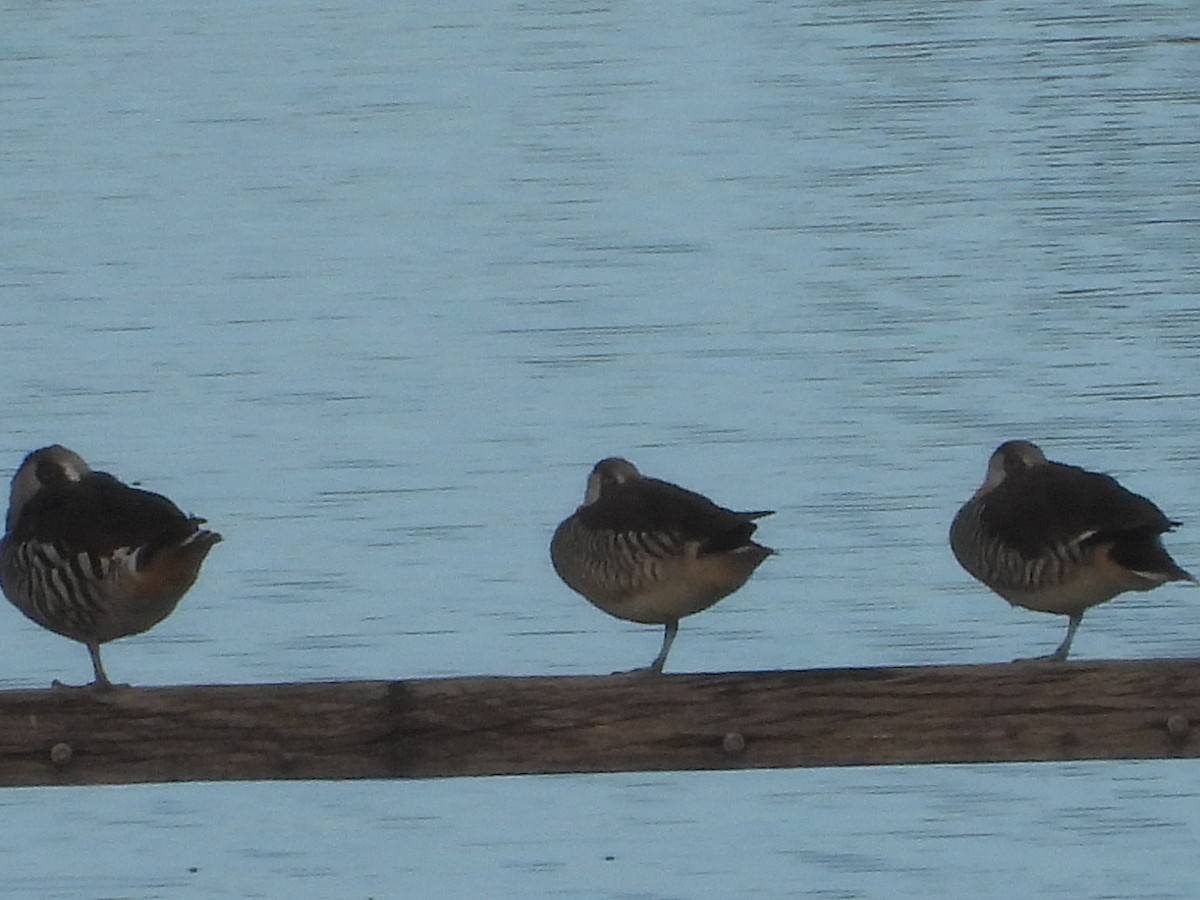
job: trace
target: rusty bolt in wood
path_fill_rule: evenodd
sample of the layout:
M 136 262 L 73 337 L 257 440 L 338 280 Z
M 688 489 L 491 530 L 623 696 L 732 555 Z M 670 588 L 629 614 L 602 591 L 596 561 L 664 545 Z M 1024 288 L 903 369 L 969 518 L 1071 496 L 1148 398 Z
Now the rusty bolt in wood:
M 727 755 L 734 756 L 740 755 L 745 750 L 745 739 L 740 733 L 734 732 L 730 732 L 724 735 L 722 743 L 722 749 Z
M 66 766 L 73 759 L 73 749 L 70 744 L 63 742 L 59 742 L 52 746 L 50 750 L 50 759 L 53 764 L 60 767 Z
M 1181 714 L 1176 713 L 1168 717 L 1166 724 L 1168 733 L 1171 737 L 1179 739 L 1185 737 L 1190 730 L 1190 723 L 1187 717 Z

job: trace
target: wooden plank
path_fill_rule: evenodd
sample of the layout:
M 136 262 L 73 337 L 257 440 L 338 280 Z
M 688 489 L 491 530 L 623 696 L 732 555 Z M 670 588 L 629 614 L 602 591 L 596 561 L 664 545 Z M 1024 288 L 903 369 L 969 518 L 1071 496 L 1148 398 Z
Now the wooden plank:
M 1182 661 L 1084 662 L 812 670 L 654 676 L 456 678 L 406 681 L 127 688 L 104 693 L 68 688 L 0 692 L 0 786 L 268 779 L 423 778 L 486 775 L 897 764 L 1196 757 L 1200 752 L 1191 724 L 1200 721 L 1200 662 Z

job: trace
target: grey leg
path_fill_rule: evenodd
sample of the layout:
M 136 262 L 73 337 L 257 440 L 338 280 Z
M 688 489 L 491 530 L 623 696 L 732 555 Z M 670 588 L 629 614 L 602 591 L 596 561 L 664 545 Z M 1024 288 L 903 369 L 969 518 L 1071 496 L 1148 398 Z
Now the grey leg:
M 93 664 L 95 676 L 95 680 L 92 684 L 98 689 L 108 689 L 113 687 L 103 668 L 100 655 L 100 644 L 93 642 L 88 642 L 87 646 Z
M 648 668 L 654 672 L 661 673 L 671 646 L 676 636 L 678 629 L 678 621 L 667 622 L 665 627 L 663 644 L 658 655 Z
M 1082 612 L 1069 615 L 1069 620 L 1067 633 L 1063 641 L 1049 658 L 1061 661 L 1066 660 L 1077 629 L 1082 619 Z
M 1083 612 L 1076 614 L 1071 614 L 1069 618 L 1067 634 L 1057 649 L 1051 654 L 1034 657 L 1026 657 L 1018 658 L 1013 662 L 1026 662 L 1049 661 L 1061 662 L 1066 660 L 1077 629 L 1081 621 Z

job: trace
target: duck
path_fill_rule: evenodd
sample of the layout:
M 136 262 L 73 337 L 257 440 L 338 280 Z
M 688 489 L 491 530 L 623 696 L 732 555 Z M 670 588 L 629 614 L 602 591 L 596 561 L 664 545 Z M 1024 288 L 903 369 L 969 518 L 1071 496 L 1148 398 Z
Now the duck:
M 950 546 L 957 561 L 969 574 L 1014 606 L 1068 617 L 1067 634 L 1054 653 L 1038 658 L 1065 662 L 1085 611 L 1128 591 L 1148 591 L 1172 581 L 1196 581 L 1166 552 L 1161 537 L 1179 525 L 1150 500 L 1125 488 L 1109 475 L 1049 460 L 1037 445 L 1027 440 L 1008 440 L 992 452 L 983 484 L 955 515 L 950 528 Z
M 0 588 L 13 605 L 36 624 L 87 646 L 95 675 L 90 687 L 108 689 L 114 687 L 102 664 L 100 646 L 106 642 L 147 631 L 168 616 L 197 579 L 202 564 L 222 535 L 202 527 L 207 520 L 184 514 L 171 500 L 157 493 L 127 485 L 108 473 L 93 470 L 79 454 L 57 443 L 28 453 L 12 479 L 5 534 L 0 541 Z
M 650 665 L 633 672 L 661 673 L 683 617 L 705 610 L 743 586 L 774 550 L 752 540 L 758 520 L 774 513 L 770 510 L 736 512 L 718 505 L 705 496 L 666 481 L 643 476 L 634 464 L 621 457 L 608 457 L 595 464 L 588 477 L 583 503 L 555 529 L 550 546 L 552 566 L 565 584 L 601 610 L 621 620 L 665 626 L 661 649 Z

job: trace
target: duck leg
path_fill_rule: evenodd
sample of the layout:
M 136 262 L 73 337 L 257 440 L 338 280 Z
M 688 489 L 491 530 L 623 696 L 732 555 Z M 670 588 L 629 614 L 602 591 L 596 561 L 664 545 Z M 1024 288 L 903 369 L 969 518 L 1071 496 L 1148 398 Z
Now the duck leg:
M 658 673 L 662 672 L 667 656 L 677 634 L 678 628 L 678 620 L 666 623 L 665 627 L 663 644 L 658 654 L 648 668 L 650 672 Z
M 114 686 L 106 674 L 101 661 L 100 650 L 100 646 L 98 642 L 89 641 L 86 645 L 90 655 L 94 669 L 95 679 L 92 686 L 99 690 L 106 690 L 110 689 Z
M 1077 629 L 1081 621 L 1083 612 L 1069 614 L 1067 634 L 1056 650 L 1050 654 L 1032 657 L 1024 657 L 1018 658 L 1013 662 L 1026 662 L 1049 661 L 1062 662 L 1066 660 Z
M 1079 627 L 1082 617 L 1082 612 L 1070 614 L 1067 633 L 1064 639 L 1057 649 L 1047 658 L 1058 661 L 1065 661 L 1067 657 L 1077 629 Z

